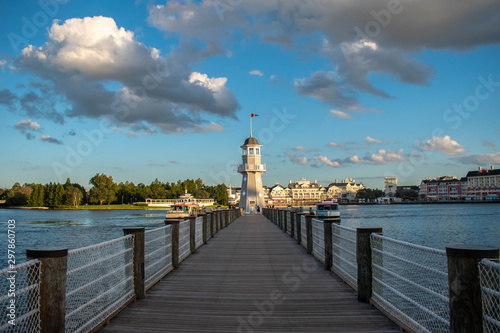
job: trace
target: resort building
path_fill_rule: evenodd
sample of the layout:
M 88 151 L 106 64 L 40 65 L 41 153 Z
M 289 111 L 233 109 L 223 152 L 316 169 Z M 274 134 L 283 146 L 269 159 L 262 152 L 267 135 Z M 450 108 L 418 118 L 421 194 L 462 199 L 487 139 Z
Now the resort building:
M 339 182 L 337 180 L 334 182 L 329 184 L 326 192 L 327 198 L 331 199 L 335 199 L 339 201 L 351 201 L 355 200 L 357 192 L 360 190 L 365 189 L 364 185 L 361 183 L 357 184 L 355 180 L 351 178 L 347 178 Z
M 480 166 L 477 171 L 469 171 L 466 176 L 467 180 L 467 193 L 466 200 L 472 200 L 470 201 L 481 200 L 498 200 L 500 196 L 500 170 L 495 170 L 493 166 L 491 166 L 491 169 L 482 169 Z
M 388 197 L 395 196 L 395 195 L 397 191 L 397 177 L 385 177 L 384 180 L 385 180 L 384 195 Z
M 287 205 L 291 204 L 292 198 L 291 193 L 291 189 L 287 187 L 288 188 L 282 187 L 279 183 L 275 183 L 272 187 L 269 188 L 269 191 L 268 196 L 273 205 Z
M 454 176 L 441 176 L 434 179 L 429 178 L 422 180 L 419 189 L 419 197 L 428 201 L 453 200 L 463 200 L 464 197 L 462 193 L 462 180 L 458 179 Z
M 314 183 L 303 179 L 301 179 L 293 184 L 290 179 L 289 188 L 291 191 L 291 197 L 294 204 L 301 205 L 312 205 L 323 200 L 325 189 L 322 189 L 315 179 Z

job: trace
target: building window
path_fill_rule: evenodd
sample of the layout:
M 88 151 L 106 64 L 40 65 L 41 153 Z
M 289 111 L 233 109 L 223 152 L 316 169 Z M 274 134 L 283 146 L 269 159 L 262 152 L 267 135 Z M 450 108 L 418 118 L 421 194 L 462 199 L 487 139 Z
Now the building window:
M 247 151 L 245 148 L 243 151 L 243 155 L 247 155 Z
M 254 149 L 253 148 L 249 148 L 249 155 L 253 155 L 254 153 Z
M 258 148 L 256 148 L 256 155 L 260 155 L 260 149 Z

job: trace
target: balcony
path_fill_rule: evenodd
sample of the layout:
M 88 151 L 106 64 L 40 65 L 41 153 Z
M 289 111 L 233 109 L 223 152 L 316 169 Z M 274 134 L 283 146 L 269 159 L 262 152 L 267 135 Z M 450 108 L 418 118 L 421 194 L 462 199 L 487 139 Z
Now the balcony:
M 264 164 L 260 164 L 256 165 L 248 164 L 240 165 L 239 163 L 238 168 L 238 173 L 247 172 L 266 172 L 266 165 Z

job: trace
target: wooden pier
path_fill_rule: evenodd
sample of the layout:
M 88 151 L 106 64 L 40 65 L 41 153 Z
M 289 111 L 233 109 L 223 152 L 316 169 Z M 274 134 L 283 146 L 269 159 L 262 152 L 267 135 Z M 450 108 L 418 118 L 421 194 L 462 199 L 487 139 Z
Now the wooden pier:
M 370 305 L 358 302 L 356 292 L 325 268 L 291 237 L 284 233 L 274 224 L 261 215 L 250 215 L 241 217 L 218 233 L 215 237 L 189 257 L 176 269 L 148 291 L 145 299 L 139 300 L 128 306 L 98 332 L 131 332 L 402 332 L 399 327 Z

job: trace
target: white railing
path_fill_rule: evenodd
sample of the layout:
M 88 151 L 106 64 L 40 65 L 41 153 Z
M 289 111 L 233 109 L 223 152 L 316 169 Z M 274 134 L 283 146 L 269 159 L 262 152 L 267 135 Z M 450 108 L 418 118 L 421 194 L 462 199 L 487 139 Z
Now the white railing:
M 410 330 L 418 332 L 446 332 L 450 331 L 449 306 L 449 297 L 447 265 L 447 259 L 445 251 L 399 241 L 372 233 L 371 238 L 373 279 L 372 284 L 373 291 L 372 298 L 373 302 Z
M 190 223 L 189 221 L 179 222 L 179 263 L 181 262 L 191 254 L 190 245 Z
M 172 237 L 171 224 L 163 227 L 145 231 L 145 289 L 147 290 L 153 286 L 158 281 L 173 269 L 172 262 L 172 247 L 171 243 Z
M 356 251 L 356 229 L 349 228 L 332 223 L 332 271 L 340 277 L 355 290 L 357 290 L 357 274 Z
M 304 215 L 301 215 L 300 221 L 301 239 L 301 245 L 305 248 L 307 248 L 307 236 L 306 223 L 306 219 Z
M 312 244 L 313 242 L 312 252 L 313 256 L 314 256 L 323 263 L 325 263 L 325 249 L 324 242 L 325 244 L 324 233 L 324 226 L 322 221 L 317 219 L 312 219 L 311 223 L 312 227 Z
M 105 320 L 134 297 L 133 256 L 133 249 L 134 235 L 129 235 L 114 240 L 78 249 L 68 251 L 68 263 L 66 287 L 66 311 L 65 320 L 66 332 L 88 332 Z
M 195 247 L 197 248 L 203 245 L 203 217 L 201 216 L 196 218 L 195 239 Z
M 483 317 L 483 331 L 486 333 L 500 333 L 500 264 L 497 260 L 495 261 L 484 259 L 479 264 L 480 279 Z
M 40 332 L 40 316 L 39 291 L 40 271 L 41 265 L 38 260 L 30 260 L 22 264 L 4 269 L 0 271 L 0 332 Z

